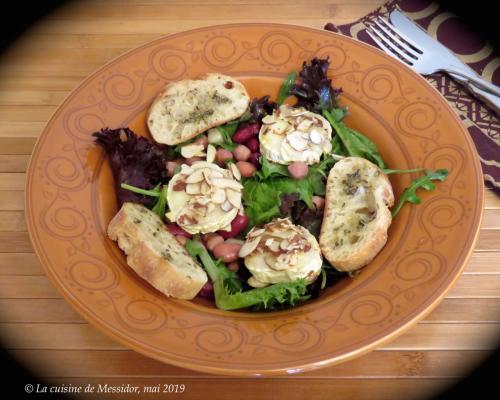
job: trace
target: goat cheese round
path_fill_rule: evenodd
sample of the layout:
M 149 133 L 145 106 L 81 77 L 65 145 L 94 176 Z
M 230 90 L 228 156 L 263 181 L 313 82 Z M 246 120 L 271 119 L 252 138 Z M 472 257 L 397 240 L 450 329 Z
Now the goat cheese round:
M 314 281 L 320 273 L 323 262 L 318 242 L 314 236 L 304 227 L 295 225 L 286 219 L 275 219 L 261 228 L 254 227 L 248 234 L 245 244 L 241 247 L 239 255 L 244 258 L 245 265 L 253 275 L 248 281 L 249 285 L 255 287 L 263 287 L 275 283 L 291 282 L 300 278 L 305 278 L 309 284 Z
M 309 111 L 302 107 L 295 108 L 288 105 L 282 105 L 271 115 L 264 117 L 262 126 L 259 133 L 260 147 L 261 154 L 269 160 L 281 164 L 287 165 L 294 162 L 299 161 L 305 162 L 310 165 L 319 162 L 322 154 L 329 153 L 332 149 L 331 139 L 332 135 L 332 128 L 328 121 L 320 115 Z
M 203 161 L 199 161 L 190 166 L 183 164 L 180 171 L 169 181 L 167 201 L 170 211 L 165 215 L 170 221 L 176 223 L 190 234 L 214 232 L 220 230 L 230 231 L 230 224 L 242 207 L 241 198 L 241 191 L 243 187 L 234 177 L 231 171 L 220 167 L 215 164 Z

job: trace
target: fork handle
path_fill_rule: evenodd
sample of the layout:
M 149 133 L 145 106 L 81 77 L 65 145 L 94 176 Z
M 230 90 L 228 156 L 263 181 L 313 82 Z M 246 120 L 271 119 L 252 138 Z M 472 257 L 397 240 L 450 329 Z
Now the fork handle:
M 500 97 L 483 90 L 471 84 L 469 80 L 462 77 L 454 73 L 449 73 L 453 78 L 459 82 L 467 86 L 468 88 L 474 95 L 485 103 L 500 117 Z
M 465 81 L 470 85 L 476 86 L 476 87 L 485 92 L 487 92 L 500 97 L 500 87 L 497 86 L 483 79 L 473 71 L 469 71 L 465 69 L 459 69 L 451 67 L 445 69 L 446 71 L 453 74 L 455 76 L 461 78 L 461 81 Z

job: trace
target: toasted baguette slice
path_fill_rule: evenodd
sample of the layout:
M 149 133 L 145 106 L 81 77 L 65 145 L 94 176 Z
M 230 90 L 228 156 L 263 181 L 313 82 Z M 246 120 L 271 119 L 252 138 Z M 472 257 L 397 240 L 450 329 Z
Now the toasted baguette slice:
M 150 108 L 147 119 L 147 123 L 152 136 L 157 142 L 172 145 L 184 142 L 211 128 L 218 126 L 242 116 L 248 108 L 249 102 L 249 97 L 245 88 L 240 82 L 229 76 L 218 74 L 208 74 L 201 80 L 184 80 L 171 83 L 157 96 Z
M 119 246 L 127 256 L 127 263 L 136 273 L 165 295 L 181 299 L 193 299 L 207 281 L 207 274 L 197 262 L 189 255 L 185 249 L 165 227 L 163 223 L 157 215 L 142 205 L 131 203 L 124 203 L 121 209 L 114 217 L 108 227 L 108 235 L 112 240 L 117 241 Z
M 354 271 L 368 264 L 380 251 L 384 246 L 387 240 L 387 231 L 392 221 L 391 214 L 389 208 L 394 202 L 392 187 L 387 176 L 376 165 L 365 159 L 357 157 L 348 157 L 338 162 L 330 171 L 327 182 L 325 208 L 319 241 L 320 247 L 325 258 L 337 269 L 341 271 Z

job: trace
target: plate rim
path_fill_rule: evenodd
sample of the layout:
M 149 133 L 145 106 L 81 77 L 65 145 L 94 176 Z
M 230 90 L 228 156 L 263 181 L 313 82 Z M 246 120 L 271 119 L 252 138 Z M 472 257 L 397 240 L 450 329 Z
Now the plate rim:
M 440 303 L 456 282 L 461 275 L 473 252 L 477 243 L 484 214 L 485 189 L 477 150 L 473 141 L 459 117 L 451 106 L 435 87 L 422 76 L 403 63 L 396 60 L 381 50 L 356 38 L 314 27 L 304 25 L 277 23 L 255 22 L 220 24 L 195 28 L 165 35 L 133 48 L 129 49 L 108 61 L 91 72 L 61 101 L 46 123 L 32 150 L 26 172 L 26 180 L 24 194 L 25 207 L 24 212 L 28 233 L 35 253 L 49 279 L 63 297 L 72 307 L 76 308 L 81 316 L 101 333 L 112 338 L 126 347 L 146 356 L 165 363 L 188 369 L 206 373 L 246 377 L 283 375 L 309 371 L 337 364 L 365 354 L 377 347 L 394 339 L 433 311 Z M 468 251 L 463 257 L 463 261 L 446 287 L 435 296 L 430 298 L 425 306 L 406 321 L 396 328 L 365 345 L 347 353 L 318 361 L 287 367 L 269 368 L 264 370 L 255 368 L 241 369 L 228 369 L 224 367 L 210 366 L 169 359 L 150 347 L 144 347 L 133 338 L 118 331 L 113 327 L 88 314 L 79 300 L 74 297 L 71 293 L 51 271 L 50 262 L 46 261 L 37 244 L 37 237 L 29 215 L 30 195 L 30 187 L 34 174 L 34 157 L 40 150 L 44 139 L 48 134 L 49 128 L 58 115 L 60 111 L 77 93 L 83 87 L 100 72 L 129 55 L 165 40 L 202 31 L 208 31 L 235 27 L 241 28 L 248 27 L 277 28 L 285 29 L 290 28 L 299 28 L 318 33 L 336 36 L 342 40 L 355 43 L 370 51 L 376 51 L 391 64 L 396 63 L 433 91 L 443 106 L 453 117 L 459 126 L 473 154 L 471 161 L 475 166 L 479 192 L 476 196 L 480 204 L 478 217 L 473 220 L 476 224 L 472 242 Z

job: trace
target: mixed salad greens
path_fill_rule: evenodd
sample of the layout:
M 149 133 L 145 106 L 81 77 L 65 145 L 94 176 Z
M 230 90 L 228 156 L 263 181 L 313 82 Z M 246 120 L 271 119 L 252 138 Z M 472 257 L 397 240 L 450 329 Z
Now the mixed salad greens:
M 285 79 L 280 89 L 277 101 L 273 102 L 266 96 L 251 101 L 248 112 L 238 119 L 217 128 L 224 139 L 216 146 L 231 150 L 237 146 L 235 135 L 241 134 L 242 127 L 248 131 L 258 129 L 264 118 L 293 96 L 297 99 L 295 105 L 324 116 L 333 128 L 332 152 L 323 155 L 319 163 L 309 166 L 308 173 L 304 179 L 293 179 L 285 165 L 274 163 L 261 156 L 254 161 L 258 167 L 256 173 L 251 177 L 242 179 L 243 190 L 242 197 L 245 213 L 248 218 L 248 226 L 237 237 L 243 238 L 253 226 L 266 223 L 277 217 L 289 217 L 293 223 L 304 227 L 318 238 L 324 211 L 314 205 L 313 196 L 324 196 L 326 178 L 330 170 L 340 158 L 350 156 L 362 157 L 378 165 L 386 174 L 423 172 L 399 197 L 399 201 L 391 212 L 394 219 L 405 203 L 420 204 L 417 189 L 435 190 L 434 181 L 444 181 L 449 173 L 444 169 L 433 171 L 420 168 L 408 170 L 393 170 L 388 168 L 374 142 L 361 133 L 347 126 L 343 121 L 349 110 L 340 105 L 339 97 L 343 90 L 334 87 L 327 75 L 330 60 L 314 58 L 308 65 L 305 61 L 300 72 L 292 72 Z M 109 156 L 117 187 L 116 192 L 119 205 L 128 200 L 146 205 L 164 219 L 167 202 L 167 183 L 169 179 L 165 167 L 166 162 L 180 155 L 180 145 L 170 147 L 150 142 L 125 128 L 115 130 L 105 129 L 95 134 L 97 143 L 101 145 Z M 218 308 L 229 310 L 247 308 L 268 310 L 294 306 L 312 297 L 317 297 L 322 290 L 348 274 L 336 270 L 325 261 L 320 278 L 310 285 L 303 279 L 285 283 L 278 283 L 262 288 L 251 288 L 245 283 L 249 273 L 244 267 L 235 272 L 230 271 L 222 261 L 214 259 L 196 235 L 185 243 L 186 250 L 194 257 L 199 259 L 209 276 L 213 287 L 213 297 Z M 236 160 L 229 159 L 225 162 L 227 166 Z

